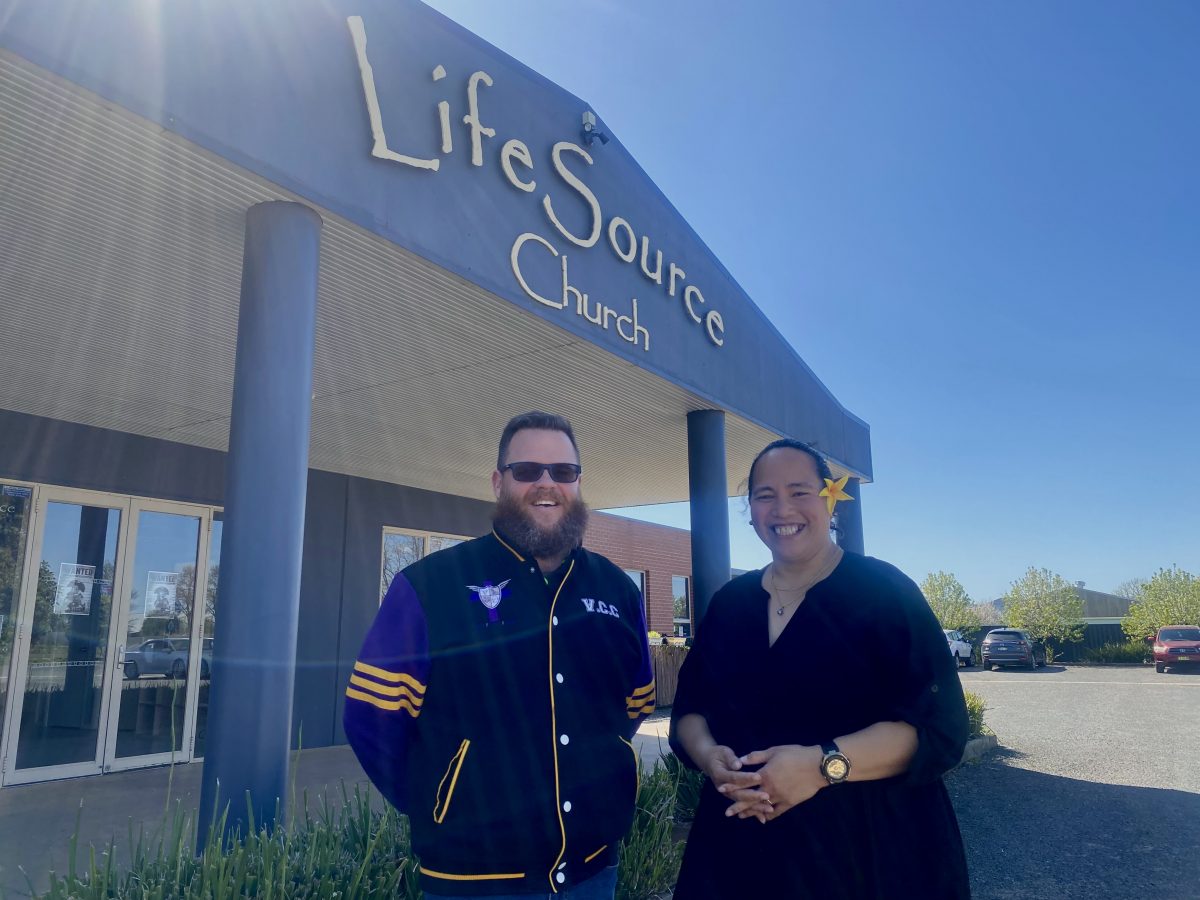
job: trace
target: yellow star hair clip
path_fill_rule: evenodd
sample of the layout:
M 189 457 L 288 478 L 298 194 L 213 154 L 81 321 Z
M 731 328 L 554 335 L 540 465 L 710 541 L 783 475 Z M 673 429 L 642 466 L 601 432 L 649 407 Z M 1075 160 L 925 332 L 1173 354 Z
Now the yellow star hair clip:
M 824 478 L 826 486 L 819 492 L 819 496 L 825 497 L 829 514 L 833 514 L 836 503 L 841 500 L 851 501 L 855 499 L 844 491 L 850 476 L 846 475 L 836 481 L 830 478 Z

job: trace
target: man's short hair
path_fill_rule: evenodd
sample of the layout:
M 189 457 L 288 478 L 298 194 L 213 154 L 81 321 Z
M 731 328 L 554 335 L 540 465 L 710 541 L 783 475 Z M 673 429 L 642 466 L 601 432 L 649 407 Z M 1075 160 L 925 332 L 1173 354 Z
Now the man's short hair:
M 548 430 L 562 432 L 567 436 L 579 460 L 579 451 L 570 422 L 562 416 L 539 411 L 531 411 L 512 418 L 504 428 L 499 444 L 496 469 L 501 471 L 506 462 L 505 458 L 512 438 L 517 432 L 524 430 Z

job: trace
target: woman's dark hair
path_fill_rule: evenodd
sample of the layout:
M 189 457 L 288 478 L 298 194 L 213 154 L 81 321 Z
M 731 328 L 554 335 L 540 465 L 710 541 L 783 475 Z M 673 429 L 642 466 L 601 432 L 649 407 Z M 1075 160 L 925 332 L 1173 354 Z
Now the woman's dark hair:
M 548 430 L 563 432 L 570 441 L 579 460 L 579 453 L 572 427 L 567 419 L 558 415 L 537 411 L 532 411 L 517 416 L 510 420 L 504 428 L 498 447 L 497 467 L 500 471 L 505 464 L 507 451 L 512 438 L 518 432 L 524 430 Z
M 832 473 L 827 462 L 821 453 L 807 443 L 794 439 L 784 438 L 772 442 L 765 447 L 756 456 L 750 468 L 748 479 L 748 494 L 753 492 L 755 467 L 761 458 L 770 451 L 782 448 L 790 448 L 806 454 L 814 460 L 818 475 L 822 479 L 832 479 Z

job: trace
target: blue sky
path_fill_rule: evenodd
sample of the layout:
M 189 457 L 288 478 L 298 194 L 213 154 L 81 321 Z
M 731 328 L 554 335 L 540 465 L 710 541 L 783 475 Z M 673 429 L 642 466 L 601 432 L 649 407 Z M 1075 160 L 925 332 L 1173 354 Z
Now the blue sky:
M 840 401 L 871 425 L 876 481 L 862 490 L 867 552 L 895 563 L 918 580 L 935 568 L 954 572 L 977 600 L 996 597 L 1031 564 L 1102 591 L 1174 563 L 1200 574 L 1200 368 L 1195 350 L 1200 320 L 1200 6 L 1192 2 L 838 3 L 581 0 L 436 0 L 431 5 L 588 102 Z M 733 564 L 748 568 L 767 560 L 736 502 L 732 507 Z M 645 516 L 685 526 L 687 510 L 654 508 Z

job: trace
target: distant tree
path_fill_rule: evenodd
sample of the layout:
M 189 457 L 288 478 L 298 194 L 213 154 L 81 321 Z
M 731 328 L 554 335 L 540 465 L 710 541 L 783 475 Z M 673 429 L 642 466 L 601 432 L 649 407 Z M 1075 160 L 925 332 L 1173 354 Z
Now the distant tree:
M 1005 623 L 1005 615 L 1000 605 L 995 601 L 986 601 L 972 604 L 972 610 L 974 614 L 978 619 L 980 625 L 1000 625 Z
M 928 574 L 921 584 L 921 591 L 944 629 L 963 631 L 970 631 L 981 624 L 975 612 L 973 604 L 966 590 L 952 573 L 939 571 Z
M 1113 591 L 1114 595 L 1132 600 L 1137 600 L 1142 589 L 1147 584 L 1147 580 L 1143 578 L 1132 578 L 1124 581 L 1117 585 Z
M 422 557 L 424 550 L 423 537 L 403 534 L 386 534 L 384 544 L 384 559 L 381 586 L 381 597 L 385 594 L 396 574 Z
M 1174 624 L 1200 624 L 1200 578 L 1173 565 L 1170 569 L 1160 569 L 1142 587 L 1137 598 L 1131 605 L 1128 617 L 1122 623 L 1122 628 L 1131 639 L 1140 640 L 1153 635 L 1160 626 Z
M 1045 569 L 1030 567 L 1021 579 L 1013 583 L 1004 598 L 1005 624 L 1028 631 L 1033 638 L 1045 642 L 1048 648 L 1081 639 L 1083 631 L 1083 601 L 1075 586 L 1057 574 Z
M 65 617 L 55 613 L 53 609 L 57 594 L 57 580 L 49 564 L 43 559 L 39 567 L 33 619 L 31 630 L 35 641 L 41 642 L 47 639 L 48 635 L 65 629 Z
M 8 663 L 12 651 L 17 609 L 28 527 L 29 511 L 29 498 L 17 497 L 6 497 L 2 508 L 7 511 L 0 515 L 0 677 L 6 676 Z

